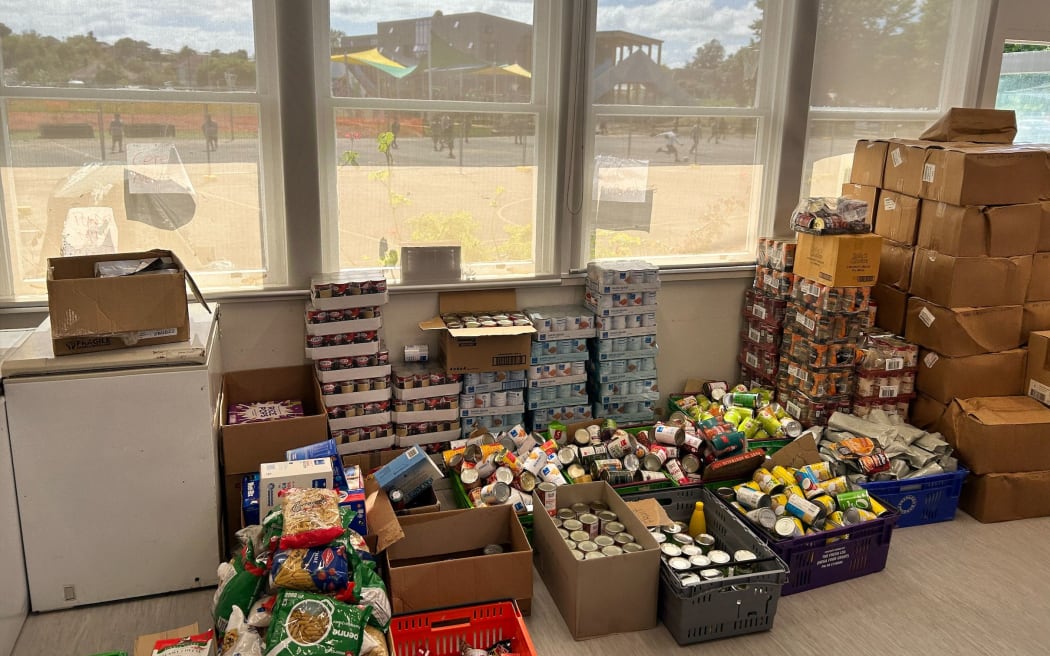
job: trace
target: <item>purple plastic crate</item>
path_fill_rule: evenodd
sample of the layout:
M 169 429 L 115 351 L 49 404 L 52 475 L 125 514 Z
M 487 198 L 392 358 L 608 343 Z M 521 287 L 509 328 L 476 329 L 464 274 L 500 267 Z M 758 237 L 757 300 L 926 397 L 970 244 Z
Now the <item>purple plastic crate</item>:
M 902 528 L 953 520 L 960 497 L 963 483 L 969 472 L 961 467 L 958 471 L 896 481 L 873 482 L 861 484 L 863 488 L 885 500 L 897 508 L 900 514 L 897 527 Z
M 776 540 L 765 531 L 746 518 L 742 517 L 755 534 L 762 538 L 779 557 L 789 566 L 789 580 L 782 590 L 782 596 L 788 595 L 881 571 L 886 565 L 892 533 L 900 514 L 882 499 L 875 497 L 887 507 L 887 514 L 875 520 L 856 525 L 785 540 Z

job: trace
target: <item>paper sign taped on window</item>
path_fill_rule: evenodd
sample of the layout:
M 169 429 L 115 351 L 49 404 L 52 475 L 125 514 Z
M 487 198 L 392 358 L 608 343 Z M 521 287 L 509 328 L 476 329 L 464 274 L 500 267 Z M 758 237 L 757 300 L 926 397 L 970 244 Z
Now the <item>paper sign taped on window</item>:
M 627 159 L 604 155 L 597 155 L 595 161 L 592 189 L 592 199 L 601 202 L 607 201 L 618 202 L 645 203 L 648 183 L 649 161 L 643 160 Z
M 116 225 L 112 208 L 99 206 L 97 207 L 75 207 L 68 210 L 63 226 L 61 251 L 62 257 L 108 254 L 117 253 L 118 237 Z
M 171 193 L 178 191 L 192 192 L 192 186 L 183 166 L 175 145 L 169 142 L 161 143 L 128 143 L 127 148 L 127 169 L 129 173 L 129 192 L 133 194 Z

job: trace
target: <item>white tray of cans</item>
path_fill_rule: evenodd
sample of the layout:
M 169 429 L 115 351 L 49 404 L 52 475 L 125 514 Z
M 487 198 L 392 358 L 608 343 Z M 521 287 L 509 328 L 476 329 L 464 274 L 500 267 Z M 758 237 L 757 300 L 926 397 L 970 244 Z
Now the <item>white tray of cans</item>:
M 653 335 L 657 335 L 657 327 L 655 326 L 644 326 L 636 328 L 609 330 L 599 329 L 597 336 L 599 340 L 606 340 L 639 336 Z
M 661 284 L 659 280 L 648 282 L 622 282 L 614 284 L 605 284 L 588 278 L 586 285 L 593 295 L 606 295 L 614 293 L 656 291 L 660 290 Z
M 637 380 L 653 379 L 657 373 L 655 365 L 652 368 L 643 370 L 638 370 L 615 374 L 611 373 L 602 373 L 601 369 L 597 367 L 591 367 L 591 374 L 590 381 L 601 384 L 608 383 L 627 382 Z
M 519 405 L 495 406 L 486 407 L 464 408 L 459 408 L 459 414 L 460 418 L 523 414 L 525 410 L 524 403 Z
M 589 359 L 589 354 L 585 351 L 568 354 L 548 354 L 540 356 L 532 355 L 529 362 L 530 366 L 546 364 L 551 364 L 568 363 L 581 361 L 585 361 Z
M 349 357 L 374 354 L 379 352 L 380 343 L 377 339 L 376 341 L 367 342 L 334 346 L 325 346 L 312 348 L 308 347 L 305 348 L 306 357 L 313 360 Z
M 532 411 L 546 409 L 570 407 L 574 407 L 582 404 L 586 405 L 588 401 L 588 397 L 586 393 L 572 398 L 560 398 L 544 400 L 544 399 L 529 400 L 526 404 L 526 409 Z
M 527 387 L 527 380 L 523 379 L 519 380 L 510 380 L 486 383 L 481 383 L 474 385 L 469 385 L 463 384 L 462 393 L 480 393 L 504 391 L 516 390 L 520 390 Z
M 393 387 L 394 398 L 401 400 L 416 400 L 435 397 L 459 395 L 461 390 L 461 383 L 457 382 L 440 385 L 432 385 L 420 387 L 407 388 Z
M 533 341 L 546 343 L 566 339 L 586 339 L 595 337 L 597 328 L 593 325 L 585 329 L 581 329 L 560 331 L 551 331 L 543 333 L 533 333 Z
M 643 350 L 616 352 L 602 351 L 604 352 L 595 352 L 591 361 L 599 363 L 605 363 L 623 360 L 655 358 L 658 354 L 658 348 L 654 343 L 652 347 Z
M 540 389 L 544 388 L 577 383 L 586 383 L 589 377 L 585 374 L 548 377 L 540 379 L 530 379 L 528 382 L 529 389 Z
M 348 405 L 390 400 L 390 388 L 384 388 L 358 392 L 342 393 L 323 395 L 322 398 L 326 407 L 331 407 L 343 405 Z
M 391 422 L 391 413 L 388 411 L 384 412 L 361 415 L 356 415 L 352 417 L 333 418 L 329 418 L 328 422 L 330 430 L 339 430 L 386 424 Z
M 598 318 L 599 330 L 603 324 L 600 319 L 605 318 L 632 315 L 642 315 L 650 313 L 655 313 L 659 306 L 654 304 L 652 305 L 637 305 L 619 306 L 603 308 L 595 306 L 588 305 L 588 309 L 592 310 Z
M 437 421 L 450 421 L 459 418 L 459 408 L 452 408 L 450 409 L 424 410 L 422 411 L 407 411 L 403 412 L 395 411 L 391 413 L 392 421 L 396 423 L 415 423 Z
M 355 441 L 337 445 L 337 452 L 341 455 L 348 455 L 381 450 L 390 448 L 395 445 L 395 436 L 388 436 Z
M 395 436 L 395 446 L 402 448 L 454 441 L 461 437 L 461 428 L 453 430 L 406 436 Z
M 362 367 L 354 367 L 342 369 L 335 369 L 324 371 L 315 368 L 316 374 L 320 383 L 333 383 L 351 380 L 356 380 L 366 378 L 377 378 L 386 377 L 390 375 L 392 368 L 390 364 L 385 365 Z
M 378 331 L 382 325 L 382 317 L 376 317 L 375 318 L 339 321 L 334 321 L 318 323 L 306 323 L 306 333 L 309 335 L 330 335 L 369 331 Z
M 313 309 L 324 310 L 334 310 L 383 305 L 389 303 L 389 293 L 386 291 L 378 293 L 340 296 L 336 297 L 315 298 L 311 298 L 311 305 Z

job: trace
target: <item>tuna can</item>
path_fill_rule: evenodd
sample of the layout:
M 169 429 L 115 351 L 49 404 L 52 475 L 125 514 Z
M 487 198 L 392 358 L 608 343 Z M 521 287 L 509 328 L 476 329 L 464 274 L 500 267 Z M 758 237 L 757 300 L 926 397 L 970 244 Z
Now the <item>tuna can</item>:
M 483 555 L 496 555 L 501 554 L 505 552 L 503 546 L 496 544 L 491 544 L 485 546 L 483 550 Z
M 497 505 L 505 503 L 509 499 L 510 493 L 510 489 L 508 485 L 504 483 L 498 482 L 481 487 L 481 499 L 487 505 Z
M 597 516 L 589 513 L 586 513 L 579 516 L 578 519 L 583 526 L 582 530 L 588 533 L 590 539 L 592 540 L 600 535 L 600 523 Z

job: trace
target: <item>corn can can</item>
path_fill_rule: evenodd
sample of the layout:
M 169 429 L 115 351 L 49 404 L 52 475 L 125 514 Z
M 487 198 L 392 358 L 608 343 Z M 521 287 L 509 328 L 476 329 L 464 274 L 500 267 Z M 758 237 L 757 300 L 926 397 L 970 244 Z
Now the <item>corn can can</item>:
M 772 468 L 770 472 L 779 482 L 788 487 L 796 486 L 796 480 L 794 476 L 787 468 L 778 465 Z
M 834 497 L 834 496 L 851 490 L 848 481 L 845 476 L 841 476 L 820 482 L 818 485 L 824 492 Z

